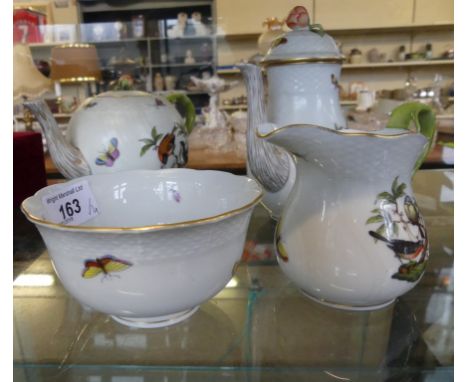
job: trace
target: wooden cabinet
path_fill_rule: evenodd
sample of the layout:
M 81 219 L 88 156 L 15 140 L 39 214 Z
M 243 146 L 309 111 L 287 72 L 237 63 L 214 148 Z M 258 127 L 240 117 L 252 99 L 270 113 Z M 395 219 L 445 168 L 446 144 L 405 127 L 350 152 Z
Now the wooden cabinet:
M 277 17 L 281 19 L 286 17 L 291 9 L 298 4 L 297 0 L 283 0 L 279 1 L 263 0 L 217 0 L 216 5 L 218 30 L 218 34 L 224 35 L 253 34 L 261 33 L 263 30 L 262 23 L 268 17 Z M 301 5 L 305 6 L 311 15 L 312 14 L 313 4 L 313 0 L 309 0 L 301 2 Z
M 389 27 L 404 25 L 408 25 L 412 23 L 413 9 L 413 1 L 408 0 L 315 0 L 315 13 L 313 16 L 313 21 L 322 24 L 325 29 L 347 29 L 358 28 Z
M 454 22 L 454 0 L 415 0 L 415 12 L 414 23 L 418 25 L 439 24 L 448 24 Z

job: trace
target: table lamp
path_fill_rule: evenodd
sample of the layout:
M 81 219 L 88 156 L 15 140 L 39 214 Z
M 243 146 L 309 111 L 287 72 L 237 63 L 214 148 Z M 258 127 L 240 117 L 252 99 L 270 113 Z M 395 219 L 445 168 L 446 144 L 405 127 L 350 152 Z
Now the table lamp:
M 61 95 L 61 83 L 90 83 L 92 88 L 92 93 L 96 94 L 96 82 L 101 79 L 100 63 L 95 46 L 87 44 L 66 44 L 52 48 L 51 57 L 51 72 L 50 76 L 54 83 L 56 94 L 60 101 Z
M 28 99 L 32 99 L 40 97 L 45 93 L 52 89 L 52 82 L 39 71 L 34 64 L 30 49 L 26 44 L 19 43 L 14 45 L 13 58 L 13 89 L 14 103 L 19 103 Z M 32 130 L 33 115 L 24 107 L 23 115 L 25 126 L 27 130 Z

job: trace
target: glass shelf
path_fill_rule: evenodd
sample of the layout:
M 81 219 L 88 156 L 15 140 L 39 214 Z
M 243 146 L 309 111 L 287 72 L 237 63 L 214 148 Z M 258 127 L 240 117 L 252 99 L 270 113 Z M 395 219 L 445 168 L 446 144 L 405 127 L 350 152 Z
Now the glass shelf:
M 82 306 L 65 291 L 55 274 L 44 246 L 33 225 L 17 217 L 15 224 L 15 257 L 41 254 L 37 259 L 23 264 L 15 260 L 14 303 L 14 377 L 16 382 L 29 381 L 137 382 L 162 381 L 373 381 L 448 381 L 453 379 L 453 171 L 426 170 L 417 172 L 414 179 L 415 194 L 425 219 L 431 244 L 431 255 L 425 275 L 416 287 L 387 308 L 371 312 L 355 312 L 332 309 L 310 301 L 288 280 L 277 265 L 272 242 L 275 224 L 260 205 L 255 210 L 249 227 L 242 263 L 225 289 L 201 306 L 198 312 L 182 323 L 162 329 L 131 329 L 117 323 L 107 316 Z

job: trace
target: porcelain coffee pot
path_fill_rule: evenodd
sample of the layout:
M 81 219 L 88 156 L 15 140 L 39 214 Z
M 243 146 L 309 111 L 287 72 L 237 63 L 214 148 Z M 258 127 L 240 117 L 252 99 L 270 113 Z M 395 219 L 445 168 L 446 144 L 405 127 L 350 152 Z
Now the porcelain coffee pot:
M 338 130 L 346 128 L 346 123 L 340 107 L 338 82 L 340 78 L 341 66 L 344 58 L 332 37 L 324 33 L 320 25 L 309 25 L 309 17 L 304 7 L 295 7 L 286 19 L 286 25 L 293 30 L 277 37 L 259 65 L 249 64 L 237 65 L 243 74 L 247 90 L 249 110 L 247 141 L 248 163 L 248 172 L 262 184 L 265 192 L 263 204 L 270 212 L 273 218 L 278 218 L 295 181 L 295 168 L 292 156 L 285 151 L 257 138 L 256 131 L 260 123 L 268 121 L 280 126 L 301 123 L 316 124 L 329 129 Z M 264 96 L 262 69 L 266 72 L 268 87 L 268 95 Z
M 188 159 L 188 136 L 192 129 L 195 118 L 195 109 L 189 98 L 183 94 L 172 94 L 166 97 L 143 92 L 131 91 L 109 91 L 87 99 L 73 114 L 64 137 L 44 100 L 29 101 L 24 104 L 35 116 L 43 131 L 51 157 L 58 170 L 68 179 L 87 175 L 137 169 L 157 170 L 162 168 L 183 167 Z M 178 112 L 176 105 L 185 109 L 185 120 Z

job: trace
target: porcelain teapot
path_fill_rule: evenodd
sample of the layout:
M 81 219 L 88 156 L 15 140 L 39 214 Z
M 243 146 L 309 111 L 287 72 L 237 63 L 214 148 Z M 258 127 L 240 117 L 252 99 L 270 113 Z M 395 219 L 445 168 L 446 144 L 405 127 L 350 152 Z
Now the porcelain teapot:
M 30 109 L 38 121 L 46 138 L 51 157 L 58 170 L 67 178 L 72 178 L 94 174 L 136 169 L 156 169 L 184 166 L 188 158 L 188 136 L 192 129 L 195 118 L 195 108 L 187 95 L 174 93 L 165 97 L 144 92 L 129 90 L 118 90 L 101 93 L 84 101 L 71 117 L 65 137 L 61 132 L 53 116 L 45 102 L 41 100 L 25 102 L 25 106 Z M 186 112 L 185 121 L 176 109 L 175 104 L 179 104 Z
M 268 81 L 268 106 L 265 107 L 261 69 L 251 63 L 240 66 L 246 80 L 248 95 L 248 172 L 262 184 L 266 192 L 264 202 L 274 217 L 279 218 L 275 236 L 275 246 L 280 267 L 306 295 L 318 301 L 332 306 L 353 309 L 376 309 L 391 303 L 394 299 L 412 288 L 423 274 L 429 253 L 426 229 L 412 192 L 411 177 L 427 155 L 435 138 L 435 116 L 430 107 L 419 103 L 403 104 L 394 110 L 385 129 L 371 132 L 347 129 L 341 112 L 336 82 L 339 78 L 341 58 L 333 40 L 317 25 L 310 26 L 304 7 L 295 7 L 288 17 L 288 25 L 294 29 L 280 38 L 263 59 Z M 302 51 L 305 46 L 312 50 Z

